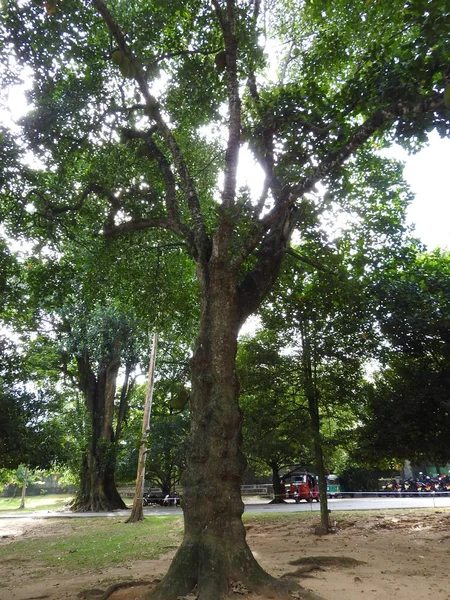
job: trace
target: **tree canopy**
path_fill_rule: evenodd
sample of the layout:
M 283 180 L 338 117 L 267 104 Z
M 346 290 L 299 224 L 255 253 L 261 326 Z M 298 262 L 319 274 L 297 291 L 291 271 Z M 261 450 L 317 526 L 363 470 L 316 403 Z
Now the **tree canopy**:
M 165 578 L 151 594 L 152 599 L 171 600 L 189 593 L 196 584 L 199 600 L 214 600 L 227 594 L 232 580 L 274 596 L 284 587 L 262 570 L 246 545 L 239 488 L 245 463 L 241 450 L 241 415 L 237 401 L 239 386 L 235 368 L 238 331 L 249 315 L 256 311 L 275 283 L 294 231 L 305 244 L 315 231 L 318 214 L 346 211 L 345 199 L 356 193 L 366 173 L 375 171 L 377 149 L 396 140 L 413 151 L 425 143 L 432 128 L 447 136 L 449 128 L 450 26 L 447 3 L 416 0 L 329 2 L 286 0 L 269 4 L 231 0 L 162 1 L 51 0 L 47 3 L 25 0 L 7 3 L 0 26 L 3 85 L 19 82 L 22 73 L 29 77 L 29 110 L 17 127 L 16 134 L 1 137 L 6 157 L 1 210 L 8 234 L 22 235 L 61 254 L 68 239 L 92 252 L 92 265 L 101 265 L 100 275 L 124 280 L 119 289 L 137 298 L 142 281 L 141 304 L 152 302 L 143 269 L 154 255 L 154 245 L 184 256 L 175 262 L 176 270 L 189 263 L 191 271 L 173 297 L 182 297 L 186 289 L 195 289 L 199 302 L 198 331 L 191 361 L 191 430 L 184 481 L 185 538 Z M 261 171 L 261 192 L 255 196 L 239 187 L 237 176 L 240 148 L 246 145 Z M 263 47 L 266 38 L 280 46 L 277 75 Z M 140 274 L 138 287 L 129 283 L 128 265 Z M 386 202 L 393 207 L 403 199 L 388 193 Z M 83 281 L 88 282 L 91 269 L 86 269 Z

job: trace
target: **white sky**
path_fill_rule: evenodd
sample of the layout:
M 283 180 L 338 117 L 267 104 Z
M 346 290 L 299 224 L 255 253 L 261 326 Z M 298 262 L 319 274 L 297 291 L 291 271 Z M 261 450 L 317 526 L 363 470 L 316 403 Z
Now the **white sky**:
M 407 212 L 408 224 L 415 224 L 415 233 L 428 247 L 430 251 L 439 246 L 450 250 L 450 188 L 448 183 L 450 160 L 450 138 L 440 138 L 436 132 L 430 136 L 430 144 L 416 155 L 408 156 L 402 149 L 396 149 L 405 164 L 404 176 L 415 195 L 415 199 L 411 204 Z
M 415 196 L 407 211 L 407 225 L 414 225 L 414 236 L 420 238 L 430 251 L 438 247 L 450 249 L 450 187 L 448 183 L 450 162 L 450 138 L 440 138 L 438 134 L 434 132 L 430 135 L 430 144 L 415 155 L 410 155 L 400 147 L 396 147 L 383 151 L 383 155 L 403 161 L 405 165 L 404 176 Z M 239 178 L 241 186 L 245 184 L 258 190 L 256 198 L 262 185 L 263 176 L 258 167 L 254 167 L 251 157 L 244 149 L 241 155 L 243 165 Z

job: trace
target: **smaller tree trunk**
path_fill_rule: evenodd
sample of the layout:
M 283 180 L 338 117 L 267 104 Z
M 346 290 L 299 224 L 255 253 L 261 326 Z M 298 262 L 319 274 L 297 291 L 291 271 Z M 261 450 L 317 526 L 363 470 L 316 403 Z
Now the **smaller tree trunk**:
M 282 488 L 280 480 L 279 471 L 279 464 L 276 462 L 270 462 L 270 466 L 272 470 L 272 479 L 274 498 L 272 501 L 274 503 L 284 503 L 284 498 L 282 498 Z
M 315 461 L 318 472 L 319 486 L 319 496 L 321 520 L 321 534 L 329 532 L 330 525 L 329 516 L 327 490 L 327 485 L 324 465 L 322 448 L 320 435 L 320 431 L 316 430 L 314 433 L 314 445 Z
M 326 490 L 327 485 L 323 458 L 322 443 L 320 432 L 320 421 L 318 397 L 318 391 L 316 386 L 315 373 L 313 373 L 313 367 L 311 354 L 310 341 L 306 327 L 305 325 L 302 332 L 303 356 L 303 367 L 305 382 L 305 389 L 311 421 L 316 469 L 317 469 L 319 482 L 319 494 L 321 521 L 320 534 L 328 534 L 330 526 L 327 495 Z
M 25 504 L 26 490 L 28 482 L 28 469 L 29 468 L 25 467 L 24 472 L 23 482 L 22 484 L 21 501 L 19 507 L 19 509 L 23 509 L 25 508 Z
M 144 520 L 143 507 L 143 500 L 145 473 L 145 466 L 147 451 L 147 441 L 150 424 L 154 383 L 154 378 L 157 343 L 157 333 L 154 333 L 153 338 L 151 354 L 149 364 L 147 393 L 145 398 L 143 422 L 142 429 L 142 434 L 139 447 L 139 452 L 135 491 L 132 511 L 129 518 L 125 522 L 132 523 Z

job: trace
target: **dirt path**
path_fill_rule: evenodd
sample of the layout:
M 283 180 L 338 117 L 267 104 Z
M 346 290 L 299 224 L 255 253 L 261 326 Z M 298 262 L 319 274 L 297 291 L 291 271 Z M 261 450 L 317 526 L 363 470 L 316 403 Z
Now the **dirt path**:
M 344 557 L 357 560 L 331 565 L 317 564 L 315 569 L 303 574 L 297 579 L 302 585 L 329 600 L 358 600 L 370 598 L 405 600 L 416 600 L 431 597 L 435 600 L 450 600 L 450 587 L 447 582 L 450 559 L 450 511 L 432 511 L 384 513 L 378 516 L 354 517 L 347 512 L 338 523 L 336 533 L 321 538 L 312 533 L 311 523 L 299 522 L 298 526 L 281 527 L 271 520 L 254 520 L 247 526 L 249 543 L 257 559 L 267 571 L 277 577 L 296 571 L 303 566 L 290 564 L 301 557 Z M 3 560 L 0 564 L 0 600 L 79 600 L 83 598 L 94 600 L 113 583 L 126 580 L 152 580 L 162 578 L 174 553 L 170 552 L 158 560 L 137 562 L 120 567 L 74 573 L 60 572 L 52 568 L 36 577 L 36 563 Z M 62 528 L 71 526 L 64 520 L 0 519 L 0 544 L 8 544 L 18 539 L 58 535 Z M 237 590 L 236 599 L 264 600 L 244 590 Z M 133 593 L 116 594 L 113 598 L 140 598 L 139 590 L 134 588 Z

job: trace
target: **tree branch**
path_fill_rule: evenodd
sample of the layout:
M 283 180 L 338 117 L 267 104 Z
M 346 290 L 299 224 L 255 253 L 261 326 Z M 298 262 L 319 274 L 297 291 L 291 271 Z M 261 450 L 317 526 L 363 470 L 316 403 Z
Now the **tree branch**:
M 289 199 L 278 208 L 278 217 L 272 228 L 265 234 L 257 254 L 258 258 L 257 262 L 247 274 L 238 288 L 238 292 L 240 312 L 240 322 L 243 323 L 248 316 L 258 307 L 271 288 L 277 277 L 283 260 L 284 254 L 297 220 L 296 210 L 291 207 Z
M 322 264 L 301 254 L 297 252 L 291 248 L 286 248 L 285 253 L 306 264 L 315 268 L 316 269 L 326 273 L 330 273 L 332 272 Z
M 222 194 L 222 215 L 214 236 L 213 249 L 213 256 L 222 261 L 228 254 L 231 242 L 233 227 L 233 220 L 230 210 L 235 205 L 237 181 L 237 172 L 240 146 L 241 124 L 241 109 L 237 71 L 237 60 L 238 42 L 236 32 L 236 18 L 234 0 L 226 0 L 224 9 L 220 5 L 219 0 L 211 0 L 222 30 L 222 34 L 224 39 L 226 59 L 226 76 L 228 95 L 228 111 L 229 115 L 228 138 L 225 156 L 224 179 Z
M 146 106 L 146 115 L 155 122 L 159 132 L 164 140 L 173 159 L 176 168 L 181 180 L 187 203 L 193 221 L 194 239 L 196 250 L 196 258 L 203 262 L 208 259 L 210 245 L 206 230 L 199 200 L 182 152 L 171 131 L 162 116 L 159 105 L 155 97 L 150 92 L 141 64 L 131 51 L 122 32 L 102 0 L 92 0 L 93 4 L 102 17 L 111 34 L 117 42 L 119 48 L 128 58 L 130 62 L 135 68 L 135 79 L 144 98 Z
M 314 169 L 313 174 L 291 190 L 295 195 L 300 196 L 311 191 L 316 183 L 326 175 L 332 173 L 339 167 L 365 143 L 377 130 L 399 118 L 403 119 L 441 110 L 446 110 L 441 93 L 436 93 L 432 97 L 412 102 L 398 102 L 385 109 L 379 109 L 360 126 L 356 128 L 353 134 L 337 151 L 331 153 Z
M 128 221 L 112 227 L 105 229 L 105 238 L 112 238 L 125 233 L 147 230 L 153 228 L 162 228 L 178 234 L 178 231 L 173 231 L 172 226 L 172 222 L 170 219 L 163 217 L 154 217 L 156 218 L 151 218 Z
M 170 165 L 165 156 L 149 133 L 127 128 L 123 128 L 121 133 L 128 139 L 140 139 L 146 144 L 152 156 L 156 159 L 160 171 L 164 180 L 166 188 L 165 202 L 167 211 L 168 218 L 171 222 L 171 230 L 184 238 L 188 244 L 192 244 L 193 239 L 193 235 L 190 229 L 181 221 L 176 198 L 176 187 L 175 178 L 172 172 Z
M 296 222 L 295 213 L 290 212 L 296 198 L 312 191 L 316 183 L 324 176 L 331 174 L 353 154 L 381 127 L 400 118 L 405 118 L 426 113 L 446 109 L 441 94 L 435 94 L 433 97 L 413 103 L 399 102 L 385 109 L 381 109 L 368 118 L 362 125 L 355 129 L 354 133 L 340 149 L 332 153 L 327 157 L 314 169 L 313 174 L 297 186 L 287 187 L 279 198 L 271 212 L 255 226 L 255 232 L 242 252 L 237 262 L 241 261 L 257 248 L 258 238 L 262 240 L 257 263 L 244 279 L 239 288 L 239 292 L 242 309 L 242 315 L 244 320 L 258 305 L 262 300 L 275 279 L 281 264 L 281 257 L 285 252 L 288 241 Z M 318 268 L 319 264 L 313 264 L 314 268 Z

